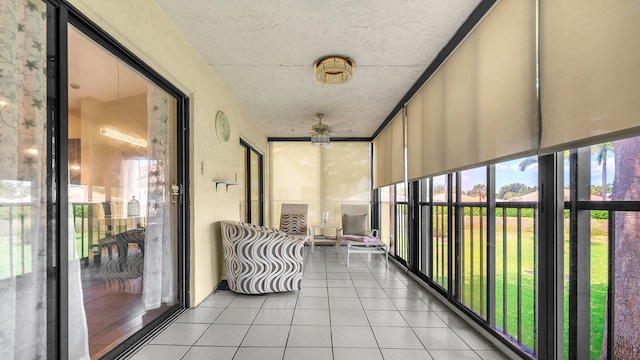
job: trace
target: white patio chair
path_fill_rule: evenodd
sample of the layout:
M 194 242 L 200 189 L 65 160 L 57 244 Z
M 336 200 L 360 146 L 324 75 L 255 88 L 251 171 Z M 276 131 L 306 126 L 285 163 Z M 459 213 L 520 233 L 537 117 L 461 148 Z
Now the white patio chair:
M 349 267 L 350 253 L 384 254 L 385 256 L 386 265 L 388 266 L 388 245 L 379 239 L 379 230 L 375 229 L 371 229 L 369 210 L 369 204 L 344 204 L 341 206 L 342 218 L 342 226 L 339 230 L 338 239 L 339 242 L 346 242 L 347 246 L 347 265 Z

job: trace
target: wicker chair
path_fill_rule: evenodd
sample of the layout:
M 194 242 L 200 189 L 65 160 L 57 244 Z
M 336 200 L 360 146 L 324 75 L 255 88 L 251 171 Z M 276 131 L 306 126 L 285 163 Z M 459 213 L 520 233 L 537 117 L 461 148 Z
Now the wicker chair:
M 279 230 L 233 221 L 221 221 L 221 227 L 224 255 L 229 289 L 237 293 L 250 294 L 259 294 L 300 290 L 301 286 L 303 269 L 303 251 L 304 239 L 289 236 Z

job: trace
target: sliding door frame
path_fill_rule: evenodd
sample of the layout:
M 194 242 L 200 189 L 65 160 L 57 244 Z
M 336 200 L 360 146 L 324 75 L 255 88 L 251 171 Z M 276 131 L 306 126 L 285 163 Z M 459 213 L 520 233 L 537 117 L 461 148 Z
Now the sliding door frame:
M 68 38 L 68 25 L 72 25 L 121 61 L 176 99 L 177 125 L 177 177 L 179 189 L 177 216 L 177 228 L 174 233 L 177 237 L 177 296 L 175 305 L 101 358 L 114 359 L 124 352 L 132 350 L 137 342 L 150 335 L 155 328 L 182 309 L 189 307 L 190 290 L 189 279 L 190 198 L 189 191 L 189 98 L 181 91 L 66 1 L 62 0 L 43 0 L 47 5 L 47 57 L 48 61 L 47 108 L 47 148 L 49 152 L 47 159 L 47 182 L 51 191 L 47 198 L 48 220 L 48 277 L 49 303 L 47 308 L 48 332 L 48 358 L 68 358 L 69 317 L 68 241 L 61 241 L 68 238 L 67 220 L 69 215 L 68 204 Z
M 261 153 L 247 142 L 240 138 L 240 145 L 246 150 L 245 163 L 245 179 L 242 180 L 245 182 L 245 188 L 246 212 L 247 216 L 244 220 L 249 223 L 253 222 L 252 215 L 252 201 L 251 196 L 252 192 L 251 181 L 254 175 L 251 171 L 251 155 L 252 153 L 258 156 L 258 171 L 259 203 L 260 209 L 258 222 L 260 226 L 264 225 L 264 157 Z

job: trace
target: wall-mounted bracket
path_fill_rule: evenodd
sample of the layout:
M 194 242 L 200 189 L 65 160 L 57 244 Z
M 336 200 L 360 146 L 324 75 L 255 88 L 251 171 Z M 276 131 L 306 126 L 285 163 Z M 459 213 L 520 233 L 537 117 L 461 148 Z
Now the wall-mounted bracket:
M 218 190 L 218 185 L 221 184 L 226 185 L 226 190 L 228 193 L 228 187 L 231 185 L 239 185 L 240 183 L 234 181 L 228 180 L 213 180 L 213 181 L 216 185 L 216 193 Z

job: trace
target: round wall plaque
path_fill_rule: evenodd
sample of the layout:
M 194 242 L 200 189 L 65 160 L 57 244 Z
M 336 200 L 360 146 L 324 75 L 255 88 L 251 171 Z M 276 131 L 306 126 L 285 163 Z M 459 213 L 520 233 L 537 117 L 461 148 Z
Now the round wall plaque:
M 215 121 L 216 133 L 218 138 L 221 143 L 225 143 L 229 141 L 230 135 L 230 128 L 229 119 L 226 113 L 222 111 L 218 111 L 216 117 Z

